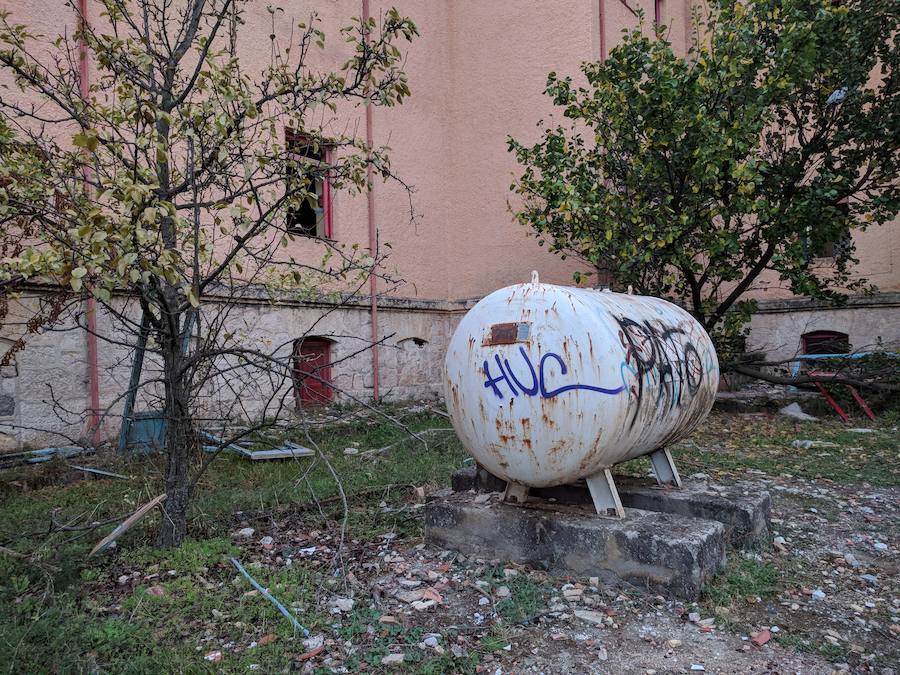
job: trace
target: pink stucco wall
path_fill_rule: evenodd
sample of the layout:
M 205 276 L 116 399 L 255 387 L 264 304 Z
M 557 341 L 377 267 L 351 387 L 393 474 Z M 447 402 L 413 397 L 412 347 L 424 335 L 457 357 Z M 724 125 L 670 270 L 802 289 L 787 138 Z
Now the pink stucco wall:
M 392 146 L 394 171 L 415 188 L 411 201 L 416 220 L 410 221 L 410 199 L 398 184 L 376 184 L 375 209 L 380 241 L 392 245 L 387 267 L 405 280 L 396 295 L 424 299 L 455 299 L 479 296 L 501 286 L 528 279 L 532 269 L 539 270 L 544 280 L 569 284 L 577 264 L 548 254 L 526 230 L 513 222 L 509 208 L 511 183 L 517 168 L 505 146 L 508 134 L 525 141 L 537 138 L 536 122 L 554 112 L 542 92 L 548 71 L 576 74 L 581 61 L 600 57 L 601 7 L 606 50 L 615 45 L 623 29 L 635 26 L 638 20 L 629 8 L 643 10 L 648 31 L 653 22 L 655 0 L 578 0 L 494 2 L 479 0 L 418 0 L 410 2 L 372 0 L 374 16 L 396 4 L 416 20 L 422 35 L 409 47 L 406 68 L 413 94 L 401 107 L 374 110 L 374 141 Z M 316 11 L 328 37 L 325 50 L 315 58 L 325 68 L 345 61 L 348 50 L 337 29 L 362 11 L 362 0 L 329 0 L 325 2 L 280 3 L 287 11 L 276 15 L 275 32 L 284 45 L 292 25 Z M 900 291 L 900 225 L 896 222 L 856 235 L 861 271 L 884 291 Z M 57 0 L 0 0 L 0 5 L 37 32 L 51 37 L 74 30 L 73 13 Z M 239 49 L 248 73 L 264 68 L 269 59 L 271 20 L 264 1 L 249 4 L 239 33 Z M 340 193 L 334 199 L 334 237 L 342 243 L 368 245 L 366 197 Z M 689 40 L 692 0 L 662 0 L 662 18 L 675 45 L 683 49 Z M 333 118 L 324 117 L 326 128 L 366 136 L 363 109 L 344 107 Z M 322 252 L 317 244 L 299 238 L 291 253 L 312 260 Z M 756 290 L 760 297 L 782 297 L 788 294 L 775 279 Z M 99 3 L 88 0 L 91 21 L 100 26 Z

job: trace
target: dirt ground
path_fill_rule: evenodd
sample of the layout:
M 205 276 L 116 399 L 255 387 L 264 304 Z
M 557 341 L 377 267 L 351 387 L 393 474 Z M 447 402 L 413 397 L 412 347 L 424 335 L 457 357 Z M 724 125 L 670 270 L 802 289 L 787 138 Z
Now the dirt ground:
M 315 672 L 318 667 L 343 670 L 344 663 L 373 648 L 391 665 L 390 654 L 407 654 L 396 666 L 410 665 L 410 653 L 453 655 L 458 660 L 489 645 L 475 670 L 492 673 L 752 673 L 828 673 L 844 671 L 890 675 L 900 660 L 900 590 L 898 579 L 900 490 L 847 488 L 798 480 L 759 478 L 745 483 L 747 489 L 768 489 L 773 496 L 773 534 L 779 544 L 761 553 L 730 552 L 733 567 L 745 559 L 777 570 L 780 592 L 768 598 L 741 594 L 741 575 L 719 582 L 739 586 L 728 606 L 715 605 L 716 592 L 697 606 L 688 606 L 630 588 L 612 588 L 596 579 L 562 579 L 495 561 L 476 560 L 423 545 L 395 545 L 390 537 L 372 545 L 357 545 L 345 561 L 350 580 L 333 584 L 335 594 L 321 597 L 322 610 L 335 613 L 334 630 L 322 632 L 323 649 L 297 664 L 302 672 Z M 292 531 L 277 525 L 266 531 L 275 538 L 273 548 L 254 552 L 259 562 L 268 565 L 291 550 Z M 360 622 L 360 611 L 370 611 L 372 619 L 347 639 L 335 639 L 348 623 Z M 389 626 L 399 638 L 391 645 L 378 638 Z M 418 642 L 402 637 L 411 630 L 423 639 Z M 325 548 L 321 564 L 330 564 L 330 550 Z
M 465 462 L 465 453 L 447 432 L 426 449 L 413 442 L 396 444 L 402 433 L 364 420 L 344 431 L 322 430 L 322 442 L 349 495 L 346 522 L 326 468 L 312 462 L 248 464 L 235 457 L 217 463 L 192 522 L 192 538 L 177 550 L 153 547 L 154 521 L 124 538 L 104 556 L 87 556 L 99 534 L 89 522 L 121 514 L 123 502 L 133 508 L 155 494 L 153 458 L 116 464 L 108 457 L 96 457 L 97 464 L 131 476 L 128 480 L 89 480 L 66 465 L 8 470 L 2 495 L 3 544 L 19 555 L 0 557 L 0 663 L 12 672 L 203 672 L 628 673 L 868 673 L 895 675 L 900 663 L 900 456 L 896 421 L 880 420 L 876 431 L 861 433 L 830 421 L 797 424 L 772 416 L 715 414 L 677 451 L 676 460 L 691 480 L 725 482 L 772 494 L 772 541 L 754 552 L 729 551 L 727 569 L 712 581 L 697 604 L 673 601 L 609 579 L 561 578 L 501 561 L 479 560 L 427 546 L 422 535 L 422 493 L 445 486 L 453 469 Z M 296 630 L 232 565 L 234 557 L 311 632 Z M 425 411 L 412 418 L 417 429 L 446 427 L 446 417 Z M 395 449 L 361 458 L 361 450 L 393 444 Z M 819 439 L 813 448 L 796 448 L 797 439 Z

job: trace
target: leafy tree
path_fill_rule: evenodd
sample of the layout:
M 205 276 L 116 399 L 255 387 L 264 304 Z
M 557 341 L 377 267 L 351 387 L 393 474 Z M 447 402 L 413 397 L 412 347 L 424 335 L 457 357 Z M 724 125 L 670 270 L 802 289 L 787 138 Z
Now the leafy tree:
M 512 187 L 522 200 L 516 217 L 555 252 L 579 257 L 621 288 L 631 285 L 641 293 L 670 297 L 683 302 L 727 353 L 728 338 L 740 333 L 755 306 L 746 293 L 774 276 L 799 295 L 839 300 L 844 292 L 866 289 L 865 281 L 851 277 L 855 257 L 848 232 L 891 220 L 900 208 L 900 57 L 897 35 L 900 30 L 900 4 L 892 0 L 729 0 L 711 4 L 707 18 L 697 17 L 698 37 L 686 55 L 675 53 L 662 26 L 649 38 L 639 28 L 627 33 L 605 61 L 582 64 L 583 85 L 550 73 L 546 91 L 571 124 L 546 127 L 539 142 L 529 146 L 510 138 L 509 146 L 524 170 Z M 823 266 L 814 255 L 829 242 L 836 242 L 833 265 Z
M 349 58 L 339 69 L 316 67 L 326 38 L 315 15 L 303 23 L 291 23 L 282 9 L 260 2 L 229 0 L 100 0 L 104 18 L 94 26 L 82 21 L 76 34 L 47 41 L 0 11 L 0 75 L 13 85 L 0 90 L 0 220 L 3 224 L 0 288 L 6 298 L 25 283 L 68 294 L 29 325 L 32 329 L 70 317 L 85 329 L 85 316 L 75 310 L 91 295 L 119 332 L 98 337 L 128 348 L 144 340 L 159 369 L 147 389 L 160 388 L 159 403 L 166 419 L 165 511 L 159 540 L 165 545 L 178 544 L 184 536 L 189 498 L 207 462 L 198 450 L 198 406 L 204 390 L 236 391 L 244 382 L 265 381 L 260 418 L 277 419 L 290 395 L 291 345 L 275 345 L 269 350 L 242 342 L 233 309 L 240 299 L 331 297 L 334 301 L 359 289 L 378 268 L 379 253 L 308 238 L 296 242 L 286 226 L 287 214 L 315 200 L 315 179 L 328 179 L 335 190 L 365 191 L 369 166 L 386 179 L 392 177 L 387 148 L 370 147 L 353 135 L 326 133 L 325 125 L 356 106 L 394 106 L 410 94 L 398 44 L 414 39 L 416 24 L 393 9 L 376 19 L 355 19 L 339 32 Z M 247 44 L 238 34 L 248 12 L 265 13 L 271 13 L 270 45 Z M 326 143 L 333 149 L 328 162 L 311 163 L 302 158 L 297 143 L 318 152 Z M 93 72 L 89 89 L 78 77 L 80 59 L 87 58 Z M 261 71 L 246 62 L 248 51 L 270 55 Z M 197 347 L 183 349 L 197 323 Z M 236 392 L 232 412 L 245 413 Z

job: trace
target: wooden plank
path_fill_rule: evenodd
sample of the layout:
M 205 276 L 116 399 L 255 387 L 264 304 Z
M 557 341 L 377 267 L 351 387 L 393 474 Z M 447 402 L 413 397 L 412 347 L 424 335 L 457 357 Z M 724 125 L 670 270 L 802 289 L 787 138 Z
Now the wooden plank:
M 300 446 L 294 446 L 265 450 L 247 450 L 244 455 L 254 461 L 278 459 L 288 459 L 298 457 L 303 457 L 312 456 L 315 454 L 314 450 Z
M 89 553 L 89 557 L 106 548 L 113 542 L 143 518 L 149 512 L 155 507 L 162 503 L 166 499 L 167 495 L 163 493 L 142 506 L 118 526 L 108 535 L 101 540 Z

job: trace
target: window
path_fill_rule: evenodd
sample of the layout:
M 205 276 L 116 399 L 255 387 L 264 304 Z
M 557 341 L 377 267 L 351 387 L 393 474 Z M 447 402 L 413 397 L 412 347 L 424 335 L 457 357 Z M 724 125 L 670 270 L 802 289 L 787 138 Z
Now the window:
M 311 337 L 295 341 L 294 346 L 293 369 L 294 391 L 298 408 L 310 405 L 319 405 L 332 401 L 333 395 L 331 369 L 331 341 L 325 338 Z
M 822 241 L 811 252 L 814 258 L 833 258 L 837 255 L 842 255 L 848 248 L 852 242 L 852 238 L 848 226 L 834 239 Z M 849 223 L 850 219 L 850 211 L 848 199 L 844 198 L 841 202 L 837 204 L 837 208 L 843 215 L 845 220 Z
M 848 334 L 839 332 L 823 330 L 806 333 L 801 336 L 801 347 L 802 353 L 814 355 L 843 354 L 847 354 L 851 352 Z
M 312 237 L 332 238 L 332 203 L 331 186 L 325 174 L 325 169 L 330 161 L 332 149 L 326 144 L 287 128 L 284 133 L 288 151 L 296 161 L 296 165 L 287 167 L 286 181 L 297 185 L 295 181 L 306 178 L 306 184 L 297 186 L 311 191 L 315 197 L 288 211 L 286 219 L 286 228 L 289 233 Z M 310 167 L 310 171 L 303 171 L 304 166 Z

